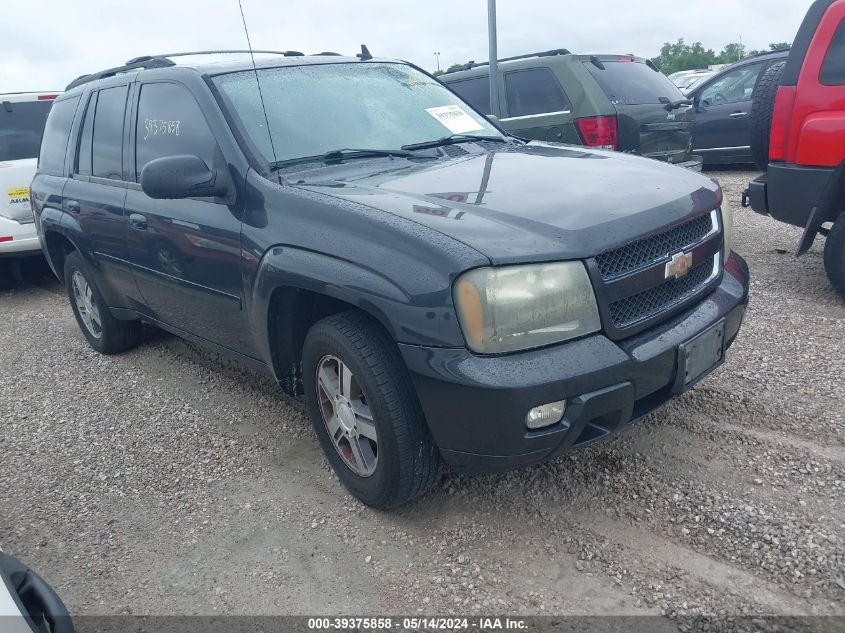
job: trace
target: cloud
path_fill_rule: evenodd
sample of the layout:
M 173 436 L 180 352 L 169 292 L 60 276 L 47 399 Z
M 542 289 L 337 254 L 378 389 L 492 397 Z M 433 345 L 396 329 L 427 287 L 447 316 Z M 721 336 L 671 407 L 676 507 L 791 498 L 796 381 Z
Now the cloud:
M 39 2 L 8 2 L 3 9 L 4 34 L 0 42 L 0 91 L 59 89 L 79 75 L 121 64 L 134 56 L 177 51 L 247 47 L 237 0 L 147 0 L 143 3 L 76 0 L 69 2 L 50 0 Z M 635 3 L 610 0 L 603 3 L 553 0 L 498 0 L 499 51 L 501 56 L 564 47 L 577 52 L 622 53 L 655 56 L 664 42 L 683 38 L 719 50 L 727 43 L 741 38 L 748 48 L 765 48 L 769 42 L 792 40 L 812 0 L 711 0 L 704 2 L 641 0 Z M 242 0 L 254 48 L 282 50 L 357 52 L 361 43 L 366 43 L 374 55 L 406 59 L 431 70 L 435 67 L 434 51 L 441 52 L 441 65 L 487 59 L 486 0 L 429 0 L 425 2 L 322 0 L 295 2 L 280 0 Z

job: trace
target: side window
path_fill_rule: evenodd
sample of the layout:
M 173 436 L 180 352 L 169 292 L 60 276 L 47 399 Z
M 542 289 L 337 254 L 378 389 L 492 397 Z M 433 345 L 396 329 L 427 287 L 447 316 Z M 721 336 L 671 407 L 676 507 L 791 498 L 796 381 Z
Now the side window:
M 551 70 L 547 68 L 532 69 L 510 72 L 505 74 L 505 88 L 508 107 L 508 117 L 528 116 L 545 113 L 568 111 L 572 109 L 571 102 L 563 91 Z
M 45 126 L 44 132 L 39 155 L 39 169 L 49 172 L 62 173 L 64 169 L 64 163 L 74 115 L 79 101 L 78 97 L 56 101 L 53 105 Z
M 751 100 L 763 63 L 740 67 L 727 73 L 702 91 L 700 99 L 701 104 L 707 106 L 714 106 L 737 103 Z
M 140 174 L 144 166 L 152 160 L 168 156 L 184 154 L 196 155 L 203 159 L 209 167 L 213 167 L 217 143 L 193 95 L 183 86 L 171 83 L 152 83 L 143 85 L 141 89 L 136 128 L 136 179 L 140 180 Z
M 128 90 L 127 86 L 113 87 L 99 91 L 93 125 L 92 144 L 92 176 L 119 180 L 123 179 L 122 148 L 125 110 Z
M 840 23 L 833 38 L 822 67 L 820 78 L 822 84 L 830 86 L 838 86 L 845 85 L 845 21 Z
M 489 75 L 484 75 L 479 77 L 470 79 L 462 80 L 447 84 L 454 92 L 480 112 L 486 115 L 491 113 L 490 100 L 490 90 Z
M 92 92 L 85 113 L 78 149 L 75 166 L 74 173 L 87 176 L 92 175 L 92 144 L 94 112 L 95 114 L 98 92 Z

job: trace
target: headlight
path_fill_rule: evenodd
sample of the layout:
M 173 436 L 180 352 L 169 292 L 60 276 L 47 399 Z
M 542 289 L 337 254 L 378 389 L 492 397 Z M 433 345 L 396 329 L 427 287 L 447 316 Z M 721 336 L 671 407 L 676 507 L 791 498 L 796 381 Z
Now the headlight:
M 475 352 L 483 354 L 503 353 L 534 348 L 556 343 L 598 331 L 600 323 L 595 297 L 586 269 L 580 261 L 542 264 L 482 268 L 469 271 L 457 279 L 454 288 L 454 299 L 460 324 L 469 348 Z
M 734 221 L 732 209 L 729 204 L 724 204 L 721 208 L 721 215 L 723 227 L 724 243 L 724 262 L 726 262 L 730 256 L 733 243 Z

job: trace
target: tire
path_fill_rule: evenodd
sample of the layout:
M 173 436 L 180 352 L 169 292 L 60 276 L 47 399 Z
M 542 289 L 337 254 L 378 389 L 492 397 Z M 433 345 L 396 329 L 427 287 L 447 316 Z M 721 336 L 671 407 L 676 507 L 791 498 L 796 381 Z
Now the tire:
M 766 170 L 769 162 L 769 154 L 772 124 L 776 94 L 784 73 L 786 62 L 778 62 L 770 67 L 761 79 L 754 94 L 751 112 L 751 150 L 754 161 L 760 169 Z
M 832 285 L 839 294 L 845 299 L 845 213 L 841 213 L 835 222 L 826 239 L 824 251 L 824 264 L 827 275 Z
M 128 350 L 136 345 L 140 337 L 140 321 L 122 321 L 115 318 L 109 310 L 96 284 L 90 267 L 77 251 L 67 254 L 64 269 L 64 281 L 70 303 L 80 329 L 91 347 L 102 354 L 115 354 Z M 87 303 L 84 299 L 78 300 L 77 294 L 86 295 L 82 282 L 90 291 Z M 91 314 L 97 315 L 92 322 Z
M 317 436 L 330 463 L 343 485 L 362 502 L 375 508 L 386 509 L 401 505 L 426 492 L 437 482 L 441 473 L 441 457 L 431 435 L 409 376 L 395 344 L 379 325 L 363 313 L 351 311 L 327 317 L 314 325 L 306 336 L 303 349 L 302 370 L 306 402 Z M 350 372 L 349 393 L 337 395 L 333 389 L 324 389 L 327 376 L 333 380 L 336 368 L 340 384 L 340 365 Z M 360 446 L 356 453 L 364 459 L 350 458 L 353 439 Z M 367 410 L 372 423 L 357 414 L 358 410 Z M 356 429 L 348 430 L 350 418 L 359 424 Z M 374 429 L 377 440 L 375 444 L 367 437 Z M 355 472 L 364 470 L 363 464 L 373 468 L 372 473 Z M 318 370 L 325 380 L 318 380 Z M 356 437 L 345 438 L 346 433 Z

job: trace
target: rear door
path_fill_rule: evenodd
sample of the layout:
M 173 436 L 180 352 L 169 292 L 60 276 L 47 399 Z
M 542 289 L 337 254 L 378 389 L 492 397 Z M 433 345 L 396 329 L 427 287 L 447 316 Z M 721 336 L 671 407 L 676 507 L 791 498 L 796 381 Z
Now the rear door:
M 508 131 L 525 138 L 555 142 L 578 142 L 574 137 L 572 103 L 550 67 L 537 67 L 503 72 L 506 107 L 502 123 Z
M 126 298 L 134 299 L 137 295 L 126 257 L 126 240 L 123 214 L 127 188 L 123 151 L 125 140 L 125 124 L 130 86 L 126 83 L 92 91 L 83 107 L 84 111 L 79 136 L 73 140 L 75 152 L 70 177 L 64 186 L 62 209 L 68 214 L 67 223 L 77 225 L 96 264 L 97 283 L 110 307 L 125 307 Z
M 694 98 L 697 117 L 694 129 L 694 150 L 704 155 L 708 161 L 750 159 L 750 116 L 754 91 L 764 68 L 765 62 L 759 61 L 734 68 L 712 79 L 697 90 Z
M 685 100 L 684 96 L 668 78 L 643 61 L 627 56 L 600 56 L 583 61 L 584 66 L 600 87 L 615 109 L 618 116 L 619 150 L 633 152 L 655 159 L 676 163 L 688 160 L 692 144 L 692 124 L 695 119 L 694 108 L 685 105 L 672 110 L 667 110 L 667 103 Z

